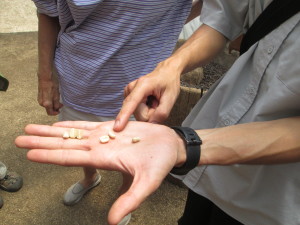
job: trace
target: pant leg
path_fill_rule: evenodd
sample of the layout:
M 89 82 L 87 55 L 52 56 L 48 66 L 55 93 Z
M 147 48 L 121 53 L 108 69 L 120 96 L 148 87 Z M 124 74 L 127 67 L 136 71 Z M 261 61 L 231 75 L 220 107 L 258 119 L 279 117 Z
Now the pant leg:
M 243 224 L 231 217 L 215 205 L 214 206 L 212 211 L 210 225 L 243 225 Z
M 3 164 L 0 160 L 0 180 L 1 180 L 6 176 L 7 172 L 7 168 L 4 163 Z
M 189 190 L 186 204 L 184 212 L 182 217 L 178 220 L 178 225 L 242 225 L 242 224 L 228 215 L 219 208 L 211 201 L 197 194 L 190 190 Z
M 208 200 L 190 190 L 189 189 L 183 216 L 178 220 L 178 225 L 205 225 L 209 224 L 212 209 L 213 203 Z

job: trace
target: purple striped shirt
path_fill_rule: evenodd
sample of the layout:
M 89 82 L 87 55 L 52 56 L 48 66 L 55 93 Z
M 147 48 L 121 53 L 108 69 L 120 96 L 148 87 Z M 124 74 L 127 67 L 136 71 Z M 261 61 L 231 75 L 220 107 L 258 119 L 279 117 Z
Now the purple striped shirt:
M 54 17 L 59 17 L 61 27 L 55 57 L 55 63 L 59 76 L 61 95 L 64 104 L 77 110 L 101 116 L 110 117 L 116 116 L 122 104 L 124 87 L 130 82 L 152 71 L 158 63 L 170 56 L 176 43 L 185 21 L 190 11 L 192 0 L 34 0 L 39 12 Z

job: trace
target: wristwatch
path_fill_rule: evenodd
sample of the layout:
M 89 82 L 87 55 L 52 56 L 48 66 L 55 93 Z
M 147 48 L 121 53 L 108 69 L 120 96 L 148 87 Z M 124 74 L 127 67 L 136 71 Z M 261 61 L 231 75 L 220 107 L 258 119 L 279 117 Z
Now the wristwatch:
M 176 127 L 169 127 L 171 128 L 182 138 L 185 143 L 186 151 L 186 162 L 180 167 L 173 167 L 173 169 L 169 172 L 176 175 L 183 175 L 187 174 L 187 173 L 198 165 L 200 158 L 201 147 L 202 141 L 196 132 L 192 128 L 175 126 Z

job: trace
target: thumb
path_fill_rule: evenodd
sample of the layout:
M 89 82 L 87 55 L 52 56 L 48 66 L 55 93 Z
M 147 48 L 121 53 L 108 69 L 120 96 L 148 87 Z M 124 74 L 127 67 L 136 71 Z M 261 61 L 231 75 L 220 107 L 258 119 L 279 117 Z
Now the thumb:
M 144 103 L 140 103 L 136 109 L 134 113 L 134 115 L 137 121 L 141 121 L 146 122 L 149 120 L 149 111 L 150 111 L 148 106 Z
M 108 220 L 109 224 L 113 225 L 117 225 L 124 217 L 138 208 L 145 199 L 155 191 L 159 186 L 161 182 L 157 181 L 151 182 L 150 183 L 148 179 L 143 178 L 138 180 L 135 179 L 132 184 L 128 191 L 121 195 L 119 197 L 114 203 L 111 208 L 108 215 Z
M 118 131 L 122 131 L 125 127 L 130 117 L 135 111 L 141 103 L 146 102 L 147 97 L 150 95 L 149 90 L 145 87 L 141 85 L 139 86 L 137 85 L 128 96 L 124 99 L 122 107 L 116 118 L 113 130 Z
M 175 103 L 178 96 L 178 94 L 172 94 L 174 95 L 167 94 L 165 95 L 163 95 L 160 100 L 159 105 L 157 105 L 155 109 L 154 109 L 149 112 L 148 121 L 148 122 L 153 123 L 157 123 L 159 124 L 164 122 L 168 117 Z

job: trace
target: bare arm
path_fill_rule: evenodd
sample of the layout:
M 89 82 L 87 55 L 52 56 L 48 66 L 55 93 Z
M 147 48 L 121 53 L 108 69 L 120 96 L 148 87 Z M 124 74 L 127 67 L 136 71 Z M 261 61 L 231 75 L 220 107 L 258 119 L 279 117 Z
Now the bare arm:
M 38 101 L 41 106 L 45 107 L 48 114 L 51 115 L 57 115 L 58 111 L 61 106 L 59 102 L 59 97 L 58 86 L 56 78 L 53 72 L 53 63 L 56 46 L 57 38 L 60 27 L 59 26 L 59 22 L 57 17 L 50 17 L 46 15 L 38 13 L 38 21 L 39 19 L 38 28 L 38 72 L 39 88 Z
M 58 123 L 53 126 L 37 125 L 28 125 L 25 130 L 29 134 L 34 136 L 20 136 L 15 140 L 18 147 L 31 149 L 27 155 L 30 160 L 43 163 L 49 163 L 66 166 L 90 166 L 101 169 L 121 171 L 132 177 L 132 183 L 128 191 L 121 195 L 113 205 L 109 214 L 109 224 L 116 224 L 126 215 L 134 210 L 152 193 L 156 190 L 169 172 L 173 167 L 182 165 L 186 159 L 186 153 L 183 141 L 173 130 L 165 126 L 155 124 L 131 121 L 122 132 L 117 133 L 117 137 L 105 144 L 99 143 L 99 136 L 107 134 L 108 130 L 112 129 L 113 121 L 102 123 L 79 121 L 67 121 Z M 203 142 L 201 149 L 200 165 L 260 164 L 278 164 L 296 162 L 300 162 L 300 117 L 295 117 L 265 122 L 255 122 L 220 128 L 201 130 L 197 131 Z M 82 130 L 83 139 L 63 139 L 62 135 L 72 127 Z M 131 138 L 139 135 L 142 141 L 132 144 Z
M 288 118 L 264 122 L 255 122 L 213 129 L 203 130 L 196 131 L 203 141 L 201 148 L 201 157 L 199 165 L 220 165 L 243 164 L 276 164 L 296 162 L 300 161 L 300 117 L 295 117 L 291 118 Z M 185 151 L 182 151 L 179 157 L 180 164 L 182 164 L 186 159 Z
M 224 48 L 227 41 L 224 35 L 212 28 L 204 24 L 198 28 L 195 32 L 175 53 L 163 63 L 165 63 L 170 66 L 178 65 L 176 67 L 180 74 L 190 71 L 198 67 L 206 64 L 219 54 Z
M 59 30 L 59 25 L 58 18 L 56 17 L 50 17 L 46 15 L 38 13 L 38 54 L 39 64 L 38 71 L 41 73 L 48 73 L 48 74 L 52 72 L 54 55 L 56 46 L 57 38 Z M 43 74 L 42 76 L 47 76 Z M 48 77 L 48 79 L 50 78 L 52 77 Z

